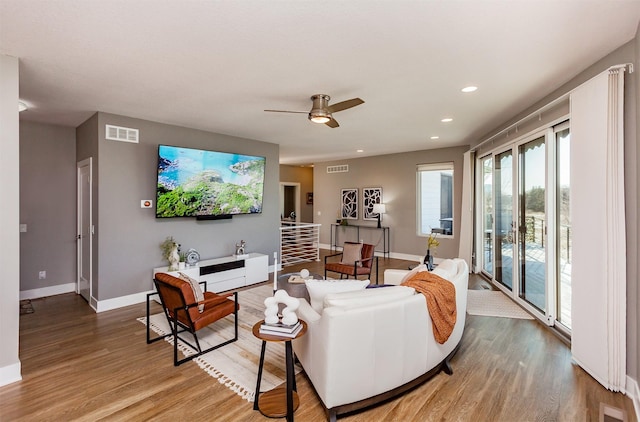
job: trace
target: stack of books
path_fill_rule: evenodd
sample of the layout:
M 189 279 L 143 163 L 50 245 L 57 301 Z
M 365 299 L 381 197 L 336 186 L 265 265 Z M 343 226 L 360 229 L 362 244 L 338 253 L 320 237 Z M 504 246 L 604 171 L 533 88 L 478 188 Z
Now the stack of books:
M 285 325 L 280 322 L 272 324 L 264 323 L 261 326 L 259 331 L 261 334 L 265 334 L 278 336 L 290 338 L 295 338 L 302 329 L 302 325 L 299 320 L 295 325 Z

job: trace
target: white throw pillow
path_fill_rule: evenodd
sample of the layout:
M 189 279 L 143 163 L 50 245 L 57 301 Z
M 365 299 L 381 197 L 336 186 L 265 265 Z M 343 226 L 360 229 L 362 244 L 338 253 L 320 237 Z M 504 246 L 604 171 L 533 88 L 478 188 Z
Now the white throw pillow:
M 407 281 L 413 277 L 416 274 L 423 271 L 427 271 L 427 266 L 424 264 L 420 264 L 415 267 L 405 275 L 402 279 L 400 283 L 401 284 Z
M 204 295 L 200 285 L 198 281 L 179 271 L 179 278 L 189 283 L 193 291 L 196 302 L 204 301 Z M 201 314 L 204 309 L 205 304 L 198 304 L 198 310 Z
M 372 288 L 356 291 L 327 294 L 324 299 L 324 307 L 335 306 L 345 308 L 350 308 L 387 303 L 396 300 L 414 295 L 415 291 L 413 288 L 405 286 L 392 286 L 388 287 Z
M 360 290 L 364 289 L 371 282 L 368 280 L 355 280 L 308 280 L 305 282 L 310 298 L 310 304 L 317 313 L 321 313 L 323 308 L 324 299 L 327 294 L 332 293 Z
M 456 275 L 457 271 L 457 265 L 453 260 L 449 259 L 445 259 L 434 268 L 433 273 L 445 279 L 450 280 Z

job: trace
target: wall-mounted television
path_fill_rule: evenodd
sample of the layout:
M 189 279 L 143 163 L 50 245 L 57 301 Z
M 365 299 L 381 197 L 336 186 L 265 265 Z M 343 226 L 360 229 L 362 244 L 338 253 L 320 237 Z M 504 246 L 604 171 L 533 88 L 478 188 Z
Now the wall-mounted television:
M 227 218 L 233 215 L 261 213 L 263 204 L 263 192 L 265 173 L 265 157 L 245 155 L 164 145 L 159 145 L 158 150 L 156 212 L 156 218 L 179 217 L 196 217 L 204 219 Z

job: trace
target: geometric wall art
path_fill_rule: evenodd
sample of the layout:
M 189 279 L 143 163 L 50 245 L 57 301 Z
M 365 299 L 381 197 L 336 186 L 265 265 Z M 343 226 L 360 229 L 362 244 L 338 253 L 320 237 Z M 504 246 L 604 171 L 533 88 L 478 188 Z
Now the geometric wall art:
M 373 208 L 374 204 L 378 204 L 383 203 L 382 198 L 382 188 L 363 188 L 363 220 L 377 220 L 379 214 L 373 212 Z
M 351 189 L 342 189 L 341 194 L 341 219 L 358 219 L 358 189 L 356 188 Z

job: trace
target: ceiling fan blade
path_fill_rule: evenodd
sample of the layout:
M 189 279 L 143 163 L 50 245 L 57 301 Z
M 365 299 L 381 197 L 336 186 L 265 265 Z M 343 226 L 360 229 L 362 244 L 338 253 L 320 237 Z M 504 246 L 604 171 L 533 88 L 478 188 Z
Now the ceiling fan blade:
M 330 120 L 324 124 L 332 128 L 336 128 L 340 126 L 336 120 L 332 117 L 331 120 Z
M 294 111 L 280 110 L 276 110 L 266 109 L 265 112 L 270 112 L 289 113 L 306 114 L 310 113 L 307 111 Z
M 337 112 L 357 106 L 364 103 L 363 99 L 358 98 L 354 98 L 349 100 L 344 101 L 331 105 L 328 107 L 328 111 L 331 113 Z

